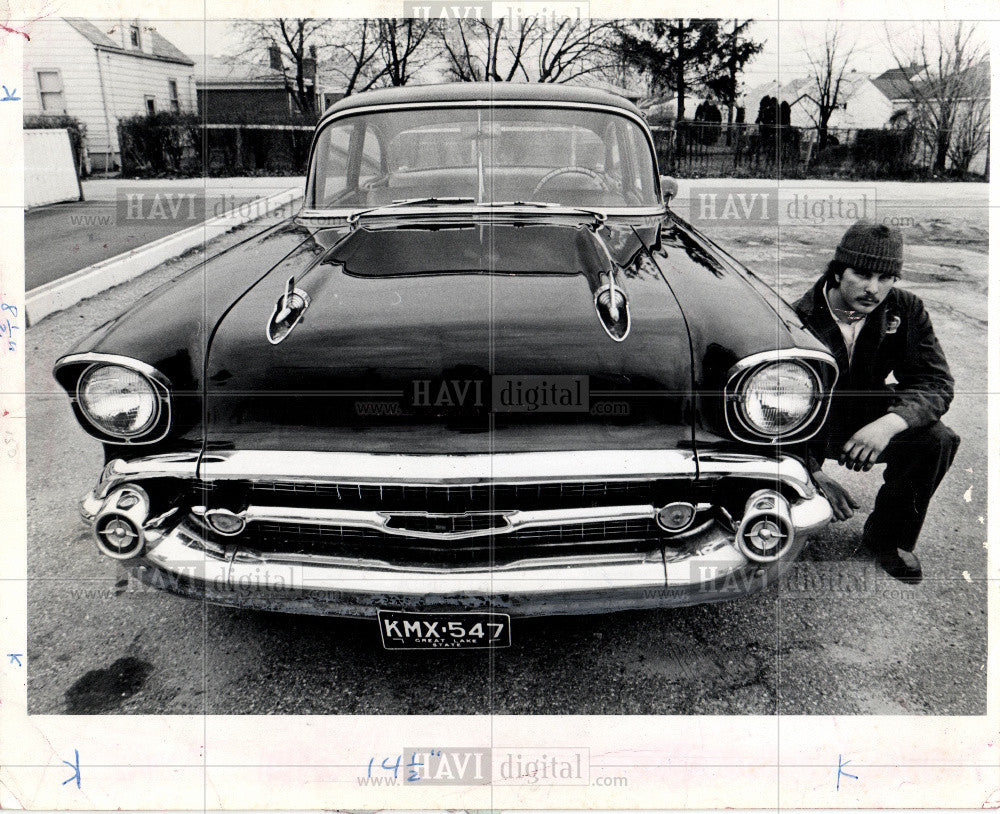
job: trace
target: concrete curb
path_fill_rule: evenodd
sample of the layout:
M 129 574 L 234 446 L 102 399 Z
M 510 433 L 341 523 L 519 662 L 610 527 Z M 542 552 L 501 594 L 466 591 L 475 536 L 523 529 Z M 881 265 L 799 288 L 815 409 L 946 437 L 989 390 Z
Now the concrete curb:
M 177 256 L 234 228 L 263 216 L 302 198 L 303 190 L 295 188 L 244 204 L 232 212 L 237 212 L 245 206 L 251 210 L 247 215 L 227 213 L 85 268 L 59 279 L 39 286 L 26 293 L 25 305 L 26 325 L 33 325 L 48 315 L 67 308 L 82 300 L 134 278 Z

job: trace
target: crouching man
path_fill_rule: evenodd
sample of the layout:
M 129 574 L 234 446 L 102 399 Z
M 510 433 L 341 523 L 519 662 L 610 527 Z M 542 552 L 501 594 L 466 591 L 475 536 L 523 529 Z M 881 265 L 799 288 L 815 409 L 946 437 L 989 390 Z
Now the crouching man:
M 939 420 L 953 400 L 953 378 L 922 301 L 913 294 L 893 287 L 903 268 L 903 242 L 900 230 L 862 220 L 849 227 L 823 277 L 794 306 L 800 317 L 836 357 L 840 373 L 827 424 L 811 445 L 811 467 L 816 482 L 832 505 L 835 520 L 848 520 L 859 506 L 845 488 L 821 469 L 825 457 L 856 471 L 868 471 L 877 463 L 886 465 L 883 483 L 864 528 L 862 541 L 890 576 L 914 584 L 923 577 L 919 561 L 913 552 L 932 496 L 952 463 L 960 438 Z M 891 373 L 896 384 L 885 383 Z

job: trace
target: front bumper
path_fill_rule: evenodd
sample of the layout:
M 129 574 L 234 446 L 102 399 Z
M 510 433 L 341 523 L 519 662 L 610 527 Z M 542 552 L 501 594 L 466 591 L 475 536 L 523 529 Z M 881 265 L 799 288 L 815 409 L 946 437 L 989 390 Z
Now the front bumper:
M 220 547 L 191 516 L 148 531 L 142 555 L 125 562 L 131 573 L 151 586 L 218 604 L 271 611 L 350 617 L 375 617 L 379 609 L 419 611 L 492 610 L 518 616 L 537 616 L 599 613 L 630 609 L 692 605 L 741 597 L 774 584 L 795 560 L 810 535 L 826 525 L 833 515 L 827 500 L 815 491 L 804 467 L 796 459 L 746 455 L 706 456 L 697 462 L 685 453 L 657 453 L 657 471 L 640 455 L 629 472 L 603 473 L 610 478 L 643 472 L 660 478 L 747 477 L 760 487 L 786 485 L 794 496 L 788 506 L 795 541 L 776 561 L 763 563 L 750 560 L 736 543 L 735 534 L 718 522 L 703 523 L 693 530 L 682 550 L 660 545 L 643 552 L 552 557 L 525 560 L 489 567 L 441 567 L 403 566 L 372 559 L 264 553 L 248 550 L 235 543 Z M 82 516 L 91 523 L 111 489 L 185 464 L 177 458 L 109 466 L 96 490 L 83 501 Z M 236 468 L 231 458 L 224 467 L 202 469 L 201 478 L 225 477 L 237 471 L 246 476 L 246 452 Z M 510 461 L 493 461 L 488 479 L 501 472 L 508 483 L 516 474 Z M 466 481 L 470 473 L 449 467 L 449 482 Z M 566 477 L 567 458 L 554 464 L 558 477 Z M 522 471 L 539 472 L 534 461 Z M 320 476 L 319 470 L 306 473 L 311 479 Z

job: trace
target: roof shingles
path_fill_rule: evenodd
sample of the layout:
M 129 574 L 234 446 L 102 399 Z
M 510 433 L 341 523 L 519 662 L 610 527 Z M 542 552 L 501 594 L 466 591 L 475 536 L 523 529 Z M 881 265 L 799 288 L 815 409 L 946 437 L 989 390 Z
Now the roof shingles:
M 97 48 L 138 57 L 156 59 L 188 65 L 194 65 L 194 61 L 177 48 L 152 27 L 144 27 L 143 33 L 149 37 L 149 51 L 143 51 L 123 48 L 99 27 L 92 22 L 82 18 L 74 18 L 68 17 L 64 20 L 93 44 Z M 111 29 L 120 23 L 108 20 L 107 28 Z

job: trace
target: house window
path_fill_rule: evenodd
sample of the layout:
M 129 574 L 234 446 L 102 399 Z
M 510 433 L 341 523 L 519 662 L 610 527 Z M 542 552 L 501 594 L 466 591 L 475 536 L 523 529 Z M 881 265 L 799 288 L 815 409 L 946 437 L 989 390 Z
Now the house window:
M 59 114 L 66 113 L 61 76 L 58 70 L 51 71 L 38 71 L 37 75 L 42 109 L 44 113 Z
M 178 90 L 178 85 L 176 80 L 170 79 L 168 82 L 168 91 L 170 108 L 173 113 L 180 113 L 180 106 Z
M 131 47 L 137 49 L 141 49 L 140 28 L 138 25 L 130 25 L 130 39 Z
M 155 97 L 146 95 L 145 100 L 146 111 L 147 115 L 154 115 L 156 112 L 155 101 Z

